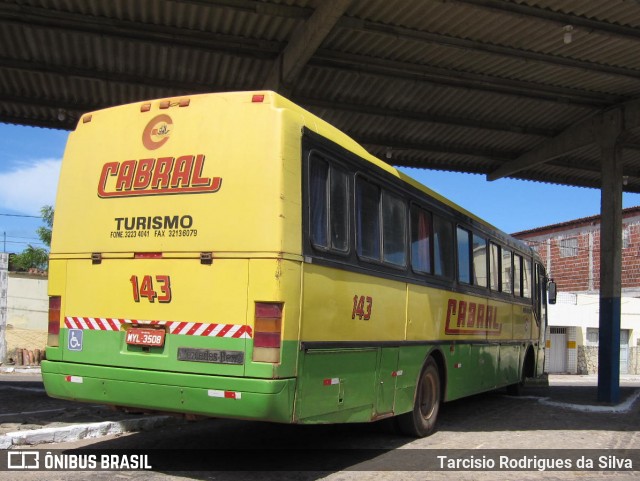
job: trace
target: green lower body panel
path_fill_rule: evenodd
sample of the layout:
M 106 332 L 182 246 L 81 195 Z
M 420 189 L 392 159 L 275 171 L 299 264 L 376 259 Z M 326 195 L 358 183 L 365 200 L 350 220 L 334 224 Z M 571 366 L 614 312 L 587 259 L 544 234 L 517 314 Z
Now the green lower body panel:
M 292 423 L 295 388 L 295 379 L 271 379 L 239 378 L 171 372 L 151 371 L 126 368 L 90 365 L 55 361 L 43 361 L 42 366 L 43 381 L 47 392 L 52 397 L 65 399 L 150 410 L 192 414 L 208 416 L 258 420 L 287 423 Z

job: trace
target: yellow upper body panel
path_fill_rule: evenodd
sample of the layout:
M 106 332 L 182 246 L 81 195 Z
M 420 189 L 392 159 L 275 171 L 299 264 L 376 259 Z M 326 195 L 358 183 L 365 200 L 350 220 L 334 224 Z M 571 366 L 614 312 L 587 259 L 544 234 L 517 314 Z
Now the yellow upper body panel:
M 284 253 L 299 255 L 301 250 L 301 185 L 300 139 L 303 127 L 312 130 L 480 222 L 480 220 L 366 152 L 360 145 L 332 126 L 273 92 L 239 92 L 209 94 L 135 103 L 94 112 L 83 117 L 69 139 L 61 171 L 51 255 L 102 253 L 164 252 L 181 253 L 211 252 Z
M 84 117 L 70 136 L 61 173 L 52 246 L 52 254 L 152 252 L 300 252 L 299 237 L 288 245 L 282 233 L 287 222 L 299 223 L 299 219 L 286 219 L 285 212 L 282 110 L 263 103 L 252 103 L 252 94 L 191 95 L 188 105 L 180 106 L 180 98 L 170 102 L 169 108 L 161 108 L 162 101 L 142 102 L 99 111 Z

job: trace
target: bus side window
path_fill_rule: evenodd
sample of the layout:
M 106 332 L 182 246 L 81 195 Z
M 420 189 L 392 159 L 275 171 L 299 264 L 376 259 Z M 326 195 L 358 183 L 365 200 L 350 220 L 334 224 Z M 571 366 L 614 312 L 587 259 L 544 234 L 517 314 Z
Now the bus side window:
M 531 298 L 531 279 L 532 281 L 531 272 L 531 260 L 524 258 L 523 261 L 523 270 L 522 293 L 523 297 L 527 298 Z
M 382 203 L 383 243 L 383 261 L 401 267 L 406 267 L 406 222 L 407 218 L 406 205 L 402 199 L 391 194 L 383 190 Z
M 514 257 L 514 267 L 513 274 L 514 272 L 513 278 L 514 284 L 514 295 L 518 297 L 522 297 L 522 289 L 521 291 L 522 281 L 521 275 L 522 267 L 522 258 L 520 255 L 514 254 L 513 259 Z
M 329 219 L 331 246 L 333 249 L 344 252 L 349 251 L 349 186 L 348 177 L 346 173 L 336 169 L 331 169 L 330 186 L 330 214 Z
M 380 260 L 380 223 L 379 206 L 381 193 L 379 188 L 375 185 L 368 182 L 361 178 L 356 178 L 356 228 L 357 252 L 359 256 L 376 260 Z
M 539 325 L 541 320 L 542 310 L 542 299 L 544 299 L 545 289 L 545 277 L 544 271 L 542 267 L 539 263 L 534 264 L 535 267 L 533 297 L 533 302 L 534 310 L 536 321 Z
M 487 287 L 488 276 L 487 275 L 487 243 L 486 239 L 476 234 L 472 234 L 473 272 L 473 284 L 477 286 Z
M 312 156 L 310 162 L 310 229 L 311 241 L 315 247 L 346 253 L 349 247 L 348 234 L 348 179 L 346 173 L 330 165 L 323 158 Z
M 489 270 L 490 276 L 490 290 L 497 292 L 500 290 L 500 281 L 501 265 L 500 246 L 492 242 L 490 244 L 490 260 L 489 264 L 490 268 Z
M 457 231 L 457 248 L 458 270 L 458 281 L 462 283 L 469 284 L 471 283 L 471 265 L 470 248 L 471 244 L 470 240 L 471 236 L 470 232 L 458 226 Z
M 454 244 L 453 227 L 452 223 L 434 214 L 433 219 L 434 245 L 434 274 L 440 276 L 450 279 L 454 277 Z
M 411 264 L 414 271 L 422 273 L 432 273 L 431 245 L 432 229 L 432 217 L 431 213 L 415 206 L 411 206 Z
M 510 294 L 513 292 L 513 284 L 512 277 L 513 269 L 512 252 L 504 248 L 502 248 L 501 278 L 502 282 L 501 287 L 502 292 Z
M 310 161 L 310 229 L 311 241 L 315 246 L 324 247 L 328 247 L 328 237 L 327 233 L 328 229 L 327 221 L 328 199 L 326 186 L 327 184 L 329 168 L 327 163 L 316 157 L 312 157 Z

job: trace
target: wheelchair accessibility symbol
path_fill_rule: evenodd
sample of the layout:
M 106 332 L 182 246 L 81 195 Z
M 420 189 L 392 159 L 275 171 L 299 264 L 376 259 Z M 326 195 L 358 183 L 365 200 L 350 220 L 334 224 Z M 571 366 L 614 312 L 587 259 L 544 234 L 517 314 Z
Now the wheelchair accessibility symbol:
M 80 329 L 69 329 L 68 336 L 68 350 L 73 351 L 82 351 L 83 343 L 83 331 Z

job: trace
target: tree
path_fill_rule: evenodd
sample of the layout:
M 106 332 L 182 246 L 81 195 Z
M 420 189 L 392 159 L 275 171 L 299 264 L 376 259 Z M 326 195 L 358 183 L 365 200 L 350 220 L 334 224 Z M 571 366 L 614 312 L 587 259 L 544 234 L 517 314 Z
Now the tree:
M 11 256 L 11 260 L 12 268 L 21 271 L 27 271 L 31 269 L 46 270 L 48 267 L 48 253 L 47 249 L 29 245 L 22 253 Z M 54 210 L 52 206 L 43 206 L 40 211 L 45 225 L 38 228 L 36 232 L 41 241 L 48 247 L 50 247 L 51 241 Z
M 42 226 L 38 228 L 36 232 L 43 243 L 49 247 L 51 244 L 52 228 L 54 216 L 54 207 L 46 205 L 42 207 L 40 211 L 44 222 L 45 222 L 46 226 Z
M 27 271 L 31 269 L 35 269 L 46 270 L 48 262 L 48 252 L 45 248 L 34 247 L 30 245 L 22 252 L 11 257 L 13 268 L 23 271 Z

